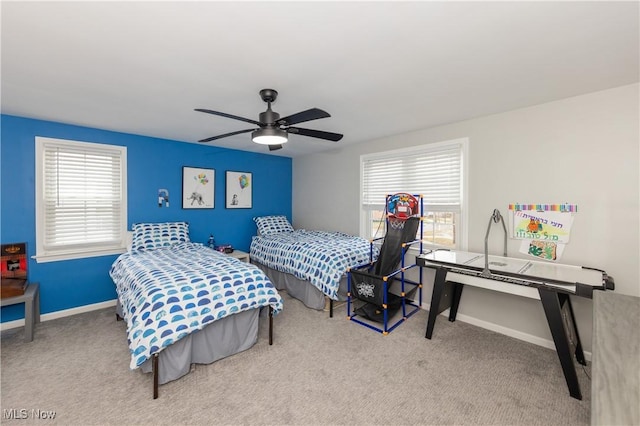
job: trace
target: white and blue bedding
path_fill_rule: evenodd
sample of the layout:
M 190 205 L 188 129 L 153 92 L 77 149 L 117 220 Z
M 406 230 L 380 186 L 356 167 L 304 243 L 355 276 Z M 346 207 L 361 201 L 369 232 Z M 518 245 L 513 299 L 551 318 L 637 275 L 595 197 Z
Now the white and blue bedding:
M 154 354 L 158 353 L 176 341 L 195 331 L 202 329 L 211 322 L 239 312 L 270 305 L 276 315 L 283 307 L 281 298 L 269 279 L 257 267 L 213 250 L 198 243 L 181 242 L 167 247 L 121 254 L 111 266 L 110 275 L 114 281 L 127 325 L 127 333 L 131 359 L 130 368 L 136 369 Z
M 340 281 L 347 269 L 369 263 L 372 246 L 368 240 L 339 232 L 331 232 L 299 229 L 291 232 L 281 232 L 265 236 L 254 236 L 251 243 L 250 254 L 252 260 L 276 270 L 291 274 L 300 279 L 307 280 L 331 299 L 338 300 L 338 293 Z M 373 262 L 377 259 L 379 250 L 374 244 L 373 249 Z

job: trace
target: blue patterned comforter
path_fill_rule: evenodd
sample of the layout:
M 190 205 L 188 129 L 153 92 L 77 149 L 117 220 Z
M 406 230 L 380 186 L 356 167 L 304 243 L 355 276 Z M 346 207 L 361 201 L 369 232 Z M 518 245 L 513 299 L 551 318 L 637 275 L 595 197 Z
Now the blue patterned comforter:
M 137 368 L 154 354 L 191 333 L 204 327 L 211 322 L 242 311 L 270 305 L 276 314 L 283 308 L 282 299 L 266 275 L 256 267 L 196 243 L 181 243 L 170 246 L 142 252 L 126 253 L 119 256 L 111 267 L 110 274 L 114 282 L 127 324 L 127 335 L 131 358 L 131 369 Z
M 291 274 L 302 280 L 307 280 L 333 300 L 338 300 L 338 292 L 340 280 L 347 269 L 365 264 L 370 261 L 371 243 L 360 237 L 353 236 L 339 232 L 330 232 L 298 229 L 292 232 L 283 232 L 267 236 L 253 236 L 250 251 L 251 259 L 273 269 Z M 373 249 L 373 260 L 376 261 L 379 251 L 374 244 Z

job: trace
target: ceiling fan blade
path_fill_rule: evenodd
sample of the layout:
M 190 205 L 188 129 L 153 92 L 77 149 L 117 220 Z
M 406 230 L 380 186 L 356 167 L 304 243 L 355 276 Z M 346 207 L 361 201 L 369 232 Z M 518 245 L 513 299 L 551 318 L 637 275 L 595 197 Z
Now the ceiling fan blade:
M 238 120 L 253 124 L 258 125 L 260 126 L 265 124 L 254 120 L 229 114 L 221 112 L 211 110 L 207 109 L 195 109 L 195 111 L 197 111 L 229 118 Z
M 289 133 L 295 134 L 327 140 L 336 142 L 342 139 L 344 135 L 335 133 L 315 130 L 294 127 L 290 127 L 285 130 Z
M 201 143 L 207 142 L 231 136 L 244 133 L 251 132 L 258 129 L 253 128 L 251 129 L 247 129 L 228 133 L 220 135 L 215 136 L 208 138 L 197 141 Z
M 284 146 L 280 145 L 268 145 L 269 151 L 273 151 L 281 149 Z
M 276 121 L 276 125 L 287 126 L 304 122 L 318 119 L 330 117 L 330 114 L 324 111 L 317 108 L 313 108 L 308 110 L 297 113 L 280 119 Z

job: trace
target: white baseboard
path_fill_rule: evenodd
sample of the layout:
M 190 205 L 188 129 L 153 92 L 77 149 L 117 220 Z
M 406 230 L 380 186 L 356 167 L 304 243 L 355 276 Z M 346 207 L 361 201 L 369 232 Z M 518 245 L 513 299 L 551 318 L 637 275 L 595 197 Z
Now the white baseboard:
M 105 308 L 116 306 L 117 299 L 111 300 L 69 309 L 57 311 L 41 315 L 40 320 L 43 322 L 87 312 L 98 310 Z M 10 321 L 2 323 L 0 330 L 7 330 L 23 326 L 25 325 L 25 319 L 20 319 L 18 320 Z
M 458 313 L 455 319 L 466 323 L 517 339 L 551 349 L 555 351 L 555 345 L 553 341 L 506 327 L 482 320 L 466 315 Z M 583 350 L 585 358 L 589 361 L 591 361 L 592 352 L 584 351 Z M 448 319 L 449 309 L 447 309 L 440 314 Z M 423 303 L 422 309 L 429 310 Z

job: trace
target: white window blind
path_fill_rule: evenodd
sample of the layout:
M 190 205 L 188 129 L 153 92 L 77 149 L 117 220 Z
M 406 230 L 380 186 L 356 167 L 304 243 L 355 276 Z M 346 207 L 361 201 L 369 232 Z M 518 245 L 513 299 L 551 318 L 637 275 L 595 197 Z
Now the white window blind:
M 109 254 L 120 251 L 126 246 L 126 148 L 118 146 L 36 137 L 37 165 L 37 250 L 36 257 L 38 261 L 55 260 Z
M 433 146 L 428 145 L 420 148 L 404 151 L 387 153 L 362 159 L 362 204 L 365 209 L 377 208 L 385 204 L 386 195 L 401 192 L 423 195 L 425 209 L 432 211 L 460 211 L 462 199 L 462 143 Z

